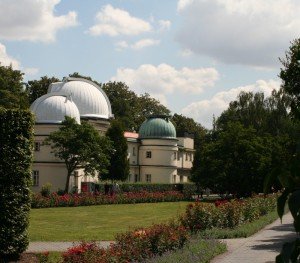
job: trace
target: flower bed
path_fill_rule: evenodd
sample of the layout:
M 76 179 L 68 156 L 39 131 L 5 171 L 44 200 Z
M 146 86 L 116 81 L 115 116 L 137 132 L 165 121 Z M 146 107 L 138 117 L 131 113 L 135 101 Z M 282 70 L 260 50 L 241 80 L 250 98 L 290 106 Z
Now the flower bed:
M 62 255 L 64 263 L 97 263 L 128 262 L 144 262 L 148 259 L 166 252 L 182 248 L 190 238 L 194 232 L 207 229 L 214 227 L 225 228 L 231 228 L 246 222 L 250 222 L 275 209 L 277 196 L 274 195 L 266 197 L 256 197 L 243 200 L 223 201 L 219 201 L 214 204 L 210 204 L 197 202 L 187 206 L 186 213 L 180 219 L 180 224 L 173 223 L 156 225 L 148 228 L 137 229 L 123 234 L 117 235 L 115 244 L 111 244 L 107 249 L 99 248 L 94 242 L 88 243 L 83 243 L 70 249 Z
M 94 242 L 88 243 L 83 243 L 78 246 L 73 247 L 63 254 L 63 262 L 68 263 L 80 262 L 83 263 L 91 263 L 128 262 L 143 262 L 145 259 L 150 258 L 156 255 L 160 255 L 167 251 L 178 249 L 182 247 L 188 238 L 188 230 L 182 226 L 161 224 L 159 225 L 155 225 L 149 228 L 142 229 L 138 229 L 116 236 L 116 244 L 112 244 L 106 249 L 99 248 Z
M 175 202 L 187 200 L 192 200 L 184 194 L 176 191 L 167 191 L 165 192 L 150 192 L 126 193 L 116 194 L 111 196 L 98 193 L 94 194 L 89 193 L 77 194 L 66 194 L 61 196 L 55 193 L 50 194 L 48 197 L 45 197 L 40 194 L 33 194 L 32 199 L 31 207 L 34 208 L 59 207 L 67 207 L 95 205 L 114 204 L 122 204 L 143 203 L 166 202 Z
M 180 220 L 183 226 L 189 228 L 192 232 L 196 232 L 202 230 L 214 228 L 233 228 L 247 222 L 251 222 L 268 213 L 272 211 L 276 208 L 276 203 L 277 195 L 271 195 L 266 197 L 258 196 L 250 198 L 243 200 L 238 200 L 226 201 L 228 200 L 217 201 L 213 204 L 204 203 L 198 202 L 188 205 L 185 213 Z

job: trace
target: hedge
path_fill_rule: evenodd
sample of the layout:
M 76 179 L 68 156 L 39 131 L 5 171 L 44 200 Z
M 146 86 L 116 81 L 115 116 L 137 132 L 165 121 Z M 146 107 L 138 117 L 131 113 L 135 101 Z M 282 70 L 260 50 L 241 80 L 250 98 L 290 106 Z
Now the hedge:
M 14 110 L 7 110 L 0 107 L 0 136 L 1 140 L 0 149 L 0 258 L 6 260 L 17 258 L 28 247 L 28 236 L 27 229 L 29 221 L 30 201 L 31 172 L 33 139 L 33 127 L 34 123 L 32 114 L 28 111 Z
M 124 193 L 129 192 L 133 193 L 140 192 L 158 192 L 175 191 L 179 191 L 183 193 L 183 194 L 190 195 L 195 193 L 196 192 L 196 188 L 195 184 L 189 183 L 170 184 L 148 183 L 120 183 L 119 186 L 120 192 Z M 97 183 L 96 188 L 99 192 L 104 192 L 104 185 L 106 184 L 98 184 Z

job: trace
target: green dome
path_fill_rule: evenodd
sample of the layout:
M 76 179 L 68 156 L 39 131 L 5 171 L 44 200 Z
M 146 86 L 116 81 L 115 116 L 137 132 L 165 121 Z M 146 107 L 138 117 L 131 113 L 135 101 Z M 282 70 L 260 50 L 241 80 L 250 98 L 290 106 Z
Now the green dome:
M 174 126 L 170 120 L 169 121 L 169 116 L 155 115 L 157 116 L 149 116 L 147 120 L 143 122 L 139 130 L 139 138 L 143 139 L 148 138 L 159 138 L 176 139 L 176 131 Z

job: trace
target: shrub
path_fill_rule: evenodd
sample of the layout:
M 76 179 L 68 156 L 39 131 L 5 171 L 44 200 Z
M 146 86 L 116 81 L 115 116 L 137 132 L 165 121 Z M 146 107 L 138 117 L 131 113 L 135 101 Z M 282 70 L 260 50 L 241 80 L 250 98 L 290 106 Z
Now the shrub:
M 31 172 L 30 168 L 32 161 L 33 135 L 33 119 L 32 115 L 29 111 L 9 110 L 0 109 L 0 136 L 1 140 L 0 159 L 0 248 L 0 259 L 17 258 L 28 247 L 28 236 L 27 231 L 30 206 L 30 196 Z
M 46 183 L 46 184 L 42 186 L 41 191 L 42 192 L 40 192 L 43 197 L 47 197 L 50 196 L 52 184 L 50 183 Z
M 216 200 L 215 205 L 211 204 L 198 202 L 191 204 L 187 206 L 185 214 L 180 219 L 182 224 L 193 232 L 195 232 L 213 228 L 233 228 L 242 224 L 246 222 L 251 222 L 255 220 L 269 212 L 274 211 L 276 205 L 276 201 L 277 195 L 271 195 L 266 197 L 257 196 L 243 200 L 233 200 L 229 201 L 225 200 L 217 201 Z
M 67 252 L 63 254 L 63 262 L 66 263 L 89 263 L 128 262 L 144 262 L 146 258 L 150 258 L 156 255 L 162 255 L 164 252 L 178 249 L 183 247 L 188 238 L 188 232 L 184 227 L 172 224 L 168 225 L 164 224 L 154 225 L 152 227 L 148 228 L 137 229 L 123 234 L 117 235 L 115 244 L 111 244 L 107 249 L 100 248 L 93 242 L 88 243 L 84 242 L 77 246 L 70 248 Z
M 182 193 L 175 191 L 168 191 L 164 192 L 141 192 L 131 193 L 129 192 L 110 196 L 98 193 L 94 194 L 93 193 L 71 194 L 58 195 L 57 193 L 53 193 L 48 196 L 43 196 L 39 193 L 33 194 L 32 199 L 32 208 L 60 207 L 75 206 L 99 205 L 110 204 L 121 204 L 142 203 L 165 202 L 173 202 L 182 201 L 188 199 Z

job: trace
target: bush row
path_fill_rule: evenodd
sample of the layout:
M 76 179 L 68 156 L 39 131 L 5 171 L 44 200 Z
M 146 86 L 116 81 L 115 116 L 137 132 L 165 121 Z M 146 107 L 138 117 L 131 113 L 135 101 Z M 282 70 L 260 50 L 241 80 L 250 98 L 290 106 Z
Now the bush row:
M 193 195 L 196 191 L 196 187 L 195 184 L 189 183 L 169 184 L 150 183 L 120 183 L 119 186 L 120 192 L 124 193 L 127 192 L 157 192 L 174 191 L 178 191 L 189 194 L 192 193 Z M 96 184 L 95 188 L 100 192 L 104 192 L 104 190 L 105 184 Z
M 32 114 L 28 111 L 12 110 L 6 110 L 0 107 L 0 195 L 0 261 L 4 260 L 6 263 L 9 258 L 16 258 L 28 247 L 28 236 L 27 229 L 29 221 L 30 199 L 31 173 L 30 169 L 32 161 L 33 135 L 33 127 L 34 123 Z
M 276 208 L 276 203 L 277 195 L 274 194 L 267 197 L 257 196 L 243 200 L 233 200 L 229 201 L 225 200 L 221 201 L 217 201 L 213 204 L 197 202 L 187 206 L 185 214 L 180 218 L 182 225 L 188 228 L 193 232 L 214 228 L 233 228 L 247 222 L 251 222 L 268 213 L 272 211 Z
M 70 248 L 67 252 L 63 254 L 63 262 L 67 263 L 82 262 L 96 263 L 121 262 L 143 262 L 147 259 L 157 255 L 161 255 L 165 252 L 181 248 L 187 240 L 189 235 L 187 229 L 181 226 L 170 224 L 171 225 L 163 224 L 159 224 L 151 227 L 150 228 L 138 229 L 123 234 L 117 235 L 115 244 L 111 244 L 108 249 L 101 249 L 94 243 L 82 243 L 81 245 Z
M 191 200 L 191 196 L 184 195 L 183 193 L 176 191 L 167 191 L 163 192 L 152 192 L 120 193 L 113 195 L 106 195 L 98 193 L 94 194 L 93 193 L 71 194 L 58 195 L 57 193 L 53 193 L 46 197 L 39 194 L 33 194 L 32 199 L 32 208 L 62 207 L 98 205 L 113 204 L 124 204 L 143 203 L 166 202 L 175 202 L 187 200 Z
M 166 252 L 182 248 L 191 237 L 195 231 L 203 230 L 207 228 L 216 227 L 224 228 L 237 226 L 239 224 L 254 220 L 263 215 L 275 209 L 276 205 L 276 195 L 265 197 L 255 197 L 240 201 L 220 201 L 215 204 L 196 203 L 188 206 L 185 215 L 181 217 L 178 223 L 161 224 L 146 228 L 137 229 L 123 234 L 117 235 L 115 244 L 111 244 L 107 249 L 99 248 L 94 242 L 81 244 L 73 247 L 63 254 L 63 262 L 68 263 L 74 262 L 87 263 L 138 262 L 144 262 L 148 259 Z

